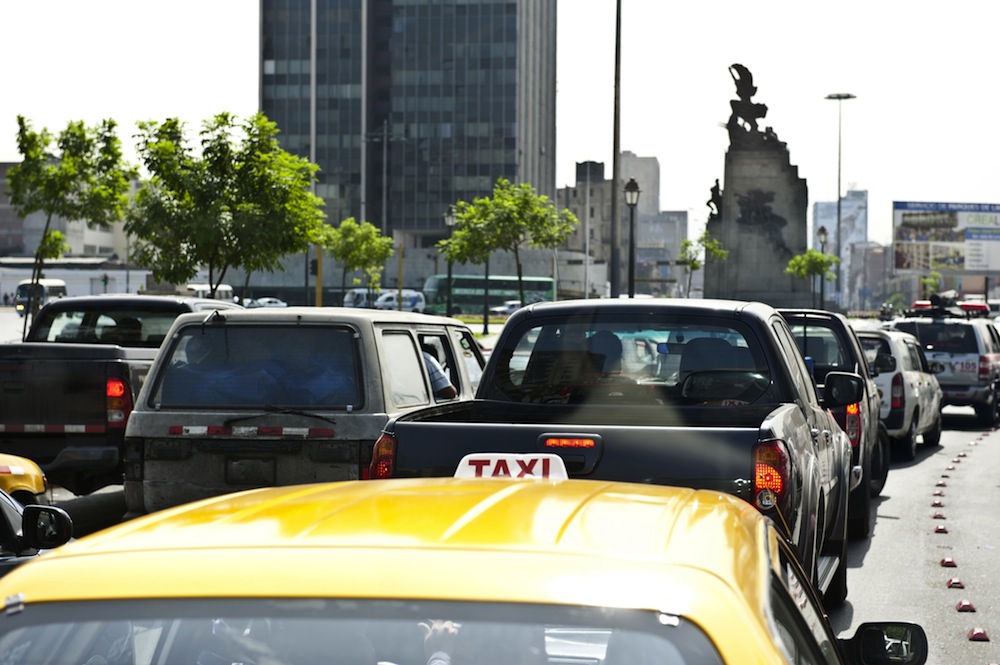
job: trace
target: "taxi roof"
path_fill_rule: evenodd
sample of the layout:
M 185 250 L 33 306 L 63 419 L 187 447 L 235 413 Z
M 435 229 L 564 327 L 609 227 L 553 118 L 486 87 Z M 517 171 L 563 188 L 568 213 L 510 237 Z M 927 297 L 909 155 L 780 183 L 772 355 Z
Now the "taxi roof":
M 657 610 L 712 623 L 740 620 L 761 625 L 775 531 L 760 513 L 740 499 L 714 491 L 589 480 L 519 480 L 427 478 L 360 481 L 263 489 L 222 496 L 138 518 L 58 548 L 0 579 L 1 597 L 22 594 L 23 602 L 119 598 L 274 597 L 408 598 L 572 604 Z

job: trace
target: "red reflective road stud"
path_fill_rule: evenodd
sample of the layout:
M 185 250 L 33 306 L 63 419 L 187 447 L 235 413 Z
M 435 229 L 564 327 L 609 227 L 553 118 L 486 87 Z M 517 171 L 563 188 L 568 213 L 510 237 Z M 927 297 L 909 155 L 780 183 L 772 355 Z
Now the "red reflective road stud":
M 949 533 L 948 532 L 947 528 L 943 525 L 937 525 L 934 530 L 935 533 L 945 534 Z
M 933 515 L 933 519 L 946 519 L 945 515 L 943 513 L 939 512 L 935 512 Z
M 950 465 L 946 467 L 946 470 L 951 471 L 955 470 L 957 468 L 953 465 Z
M 932 502 L 931 507 L 944 507 L 943 501 L 939 500 L 941 499 L 937 499 L 933 501 Z
M 956 610 L 959 612 L 976 612 L 976 610 L 971 602 L 971 601 L 963 599 L 956 604 Z
M 936 483 L 936 487 L 946 487 L 947 485 L 946 481 L 940 480 Z
M 960 463 L 961 461 L 962 460 L 957 457 L 950 460 L 954 463 Z
M 968 635 L 968 639 L 971 641 L 990 641 L 985 630 L 980 627 L 975 627 L 971 629 Z
M 948 567 L 953 568 L 958 566 L 954 559 L 950 557 L 947 557 L 942 559 L 940 563 L 941 567 Z
M 933 492 L 933 496 L 937 496 L 939 497 L 944 496 L 944 492 L 941 490 L 936 490 Z
M 947 588 L 964 589 L 964 585 L 959 578 L 950 578 L 947 582 Z
M 963 452 L 959 452 L 957 455 L 958 458 L 963 458 L 967 456 L 967 453 Z

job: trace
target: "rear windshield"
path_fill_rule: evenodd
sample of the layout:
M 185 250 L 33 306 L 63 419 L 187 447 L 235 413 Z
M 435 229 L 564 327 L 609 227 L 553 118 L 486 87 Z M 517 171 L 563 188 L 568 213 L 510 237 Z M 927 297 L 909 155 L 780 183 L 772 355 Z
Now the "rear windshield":
M 46 310 L 40 314 L 33 325 L 28 341 L 98 344 L 115 344 L 128 347 L 158 348 L 180 311 L 137 307 L 115 310 L 73 309 L 56 311 Z
M 528 320 L 511 336 L 512 343 L 493 351 L 499 354 L 492 388 L 492 398 L 535 403 L 672 404 L 696 406 L 732 406 L 750 404 L 764 399 L 772 382 L 765 355 L 755 337 L 737 321 L 672 317 L 652 322 L 647 314 L 638 320 L 601 318 L 600 322 L 583 320 Z
M 257 408 L 269 405 L 295 407 L 354 409 L 361 405 L 360 375 L 354 331 L 342 326 L 276 326 L 256 325 L 200 326 L 183 328 L 164 350 L 163 362 L 152 397 L 153 406 L 208 408 L 223 406 Z
M 891 356 L 892 354 L 888 340 L 881 337 L 875 337 L 859 335 L 859 340 L 864 351 L 869 364 L 874 363 L 877 356 L 882 355 Z
M 958 324 L 952 324 L 940 322 L 901 321 L 895 324 L 895 328 L 916 335 L 925 350 L 958 354 L 975 354 L 979 353 L 975 332 L 972 325 Z
M 453 662 L 457 665 L 721 665 L 722 658 L 707 635 L 693 621 L 656 612 L 598 608 L 474 602 L 458 603 L 425 603 L 409 601 L 334 601 L 322 599 L 240 600 L 111 601 L 80 603 L 45 603 L 4 617 L 0 639 L 0 663 L 203 664 L 311 665 L 329 663 L 335 665 L 423 665 L 427 662 Z

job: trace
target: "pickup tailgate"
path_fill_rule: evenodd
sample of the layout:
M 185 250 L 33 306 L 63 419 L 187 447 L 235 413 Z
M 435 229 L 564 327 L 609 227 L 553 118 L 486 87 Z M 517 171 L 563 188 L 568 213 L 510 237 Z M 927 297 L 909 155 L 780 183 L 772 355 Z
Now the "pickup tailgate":
M 535 452 L 555 453 L 562 457 L 571 476 L 595 479 L 681 485 L 749 496 L 753 468 L 752 451 L 759 438 L 759 426 L 703 426 L 694 428 L 683 425 L 639 425 L 580 423 L 546 423 L 408 421 L 403 417 L 388 426 L 386 432 L 396 440 L 394 477 L 451 476 L 464 455 L 476 452 L 526 453 Z

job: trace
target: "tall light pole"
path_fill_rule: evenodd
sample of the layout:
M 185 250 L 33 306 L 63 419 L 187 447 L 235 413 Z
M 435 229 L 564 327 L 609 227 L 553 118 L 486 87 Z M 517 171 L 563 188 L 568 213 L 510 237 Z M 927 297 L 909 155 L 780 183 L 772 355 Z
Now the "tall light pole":
M 821 254 L 825 255 L 826 245 L 828 238 L 828 233 L 825 226 L 821 226 L 817 231 L 817 236 L 820 243 Z M 820 309 L 825 309 L 825 290 L 826 272 L 824 268 L 824 272 L 821 276 L 820 287 Z
M 452 276 L 453 262 L 449 257 L 447 263 L 447 277 L 446 316 L 452 316 Z M 454 206 L 449 206 L 443 217 L 444 225 L 448 227 L 449 239 L 451 239 L 456 219 Z
M 636 249 L 635 224 L 635 209 L 638 202 L 640 191 L 639 185 L 634 178 L 630 178 L 624 188 L 625 200 L 626 204 L 629 208 L 630 217 L 629 240 L 628 290 L 629 298 L 635 298 L 635 266 L 636 262 L 635 253 Z
M 838 297 L 838 304 L 843 301 L 841 278 L 842 272 L 844 240 L 842 236 L 841 213 L 841 164 L 842 110 L 842 101 L 857 98 L 852 93 L 833 93 L 826 96 L 826 100 L 836 100 L 838 104 L 838 151 L 837 170 L 836 229 L 837 251 L 840 261 L 837 265 L 836 282 Z

